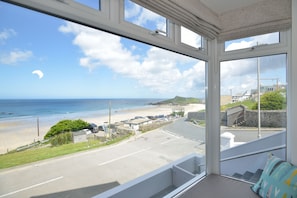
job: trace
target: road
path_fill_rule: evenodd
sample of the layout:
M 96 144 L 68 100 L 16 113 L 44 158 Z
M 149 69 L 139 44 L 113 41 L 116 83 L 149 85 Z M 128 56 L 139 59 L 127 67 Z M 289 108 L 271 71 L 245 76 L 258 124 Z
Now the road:
M 106 147 L 74 154 L 30 164 L 15 168 L 8 169 L 0 171 L 0 198 L 25 197 L 33 197 L 37 198 L 50 197 L 91 197 L 113 187 L 143 175 L 193 152 L 205 154 L 205 131 L 204 127 L 196 126 L 182 118 L 171 124 L 144 134 L 138 135 L 120 143 Z M 255 139 L 257 131 L 223 129 L 222 132 L 229 131 L 236 135 L 234 141 L 243 141 Z M 271 131 L 262 131 L 263 137 L 272 133 Z
M 196 141 L 168 132 L 168 128 L 165 129 L 161 128 L 135 137 L 132 137 L 128 140 L 118 144 L 99 149 L 79 153 L 31 164 L 16 168 L 0 171 L 0 198 L 23 197 L 90 197 L 115 186 L 126 182 L 147 173 L 193 152 L 204 153 L 204 146 L 199 146 Z
M 173 123 L 169 125 L 163 127 L 164 129 L 170 132 L 188 139 L 193 140 L 199 142 L 205 142 L 205 128 L 200 126 L 194 125 L 193 123 L 186 121 L 186 118 L 180 118 Z
M 196 141 L 199 143 L 204 143 L 205 141 L 205 128 L 200 126 L 194 125 L 193 123 L 186 121 L 186 118 L 183 118 L 179 119 L 170 125 L 163 127 L 163 129 L 172 133 L 176 135 L 181 136 L 188 139 Z M 256 128 L 251 129 L 249 128 L 245 128 L 221 127 L 221 134 L 225 132 L 229 132 L 236 136 L 234 137 L 235 142 L 248 142 L 253 141 L 258 139 L 258 129 Z M 260 130 L 261 138 L 263 138 L 282 131 L 286 129 L 279 128 L 273 129 L 266 128 L 264 128 Z

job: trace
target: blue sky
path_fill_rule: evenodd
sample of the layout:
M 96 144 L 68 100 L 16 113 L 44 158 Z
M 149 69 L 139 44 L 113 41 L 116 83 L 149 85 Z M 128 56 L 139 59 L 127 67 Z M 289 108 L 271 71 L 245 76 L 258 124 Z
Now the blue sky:
M 170 98 L 178 95 L 204 98 L 205 76 L 205 62 L 180 55 L 154 47 L 109 34 L 39 13 L 5 3 L 0 1 L 0 18 L 6 20 L 0 20 L 0 75 L 1 83 L 0 94 L 1 98 Z M 255 61 L 248 60 L 238 63 L 230 62 L 224 63 L 221 69 L 222 73 L 222 90 L 243 91 L 243 89 L 255 88 Z M 134 4 L 127 4 L 126 19 L 135 24 L 152 29 L 166 30 L 165 19 Z M 278 57 L 263 62 L 263 76 L 276 78 L 276 73 L 284 82 L 284 61 L 279 61 Z M 248 46 L 254 44 L 253 40 L 241 40 L 229 45 L 230 49 L 236 45 Z M 195 38 L 190 33 L 184 32 L 184 41 L 194 41 L 194 46 L 200 41 L 200 37 Z M 42 78 L 36 74 L 35 70 L 40 70 L 43 74 Z M 234 79 L 238 78 L 237 84 L 232 83 L 230 76 Z M 267 66 L 273 59 L 274 66 Z

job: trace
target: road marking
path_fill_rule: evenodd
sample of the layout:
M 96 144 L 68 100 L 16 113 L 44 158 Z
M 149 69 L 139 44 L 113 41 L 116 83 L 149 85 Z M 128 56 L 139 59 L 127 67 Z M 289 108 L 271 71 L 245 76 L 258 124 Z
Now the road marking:
M 5 197 L 11 195 L 27 190 L 40 186 L 45 184 L 50 183 L 63 178 L 63 176 L 59 176 L 61 177 L 54 178 L 40 183 L 30 186 L 29 186 L 25 188 L 20 189 L 6 194 L 0 195 L 0 198 L 3 197 Z
M 172 141 L 177 140 L 175 139 L 171 139 L 160 143 L 161 145 L 166 144 Z
M 180 135 L 174 134 L 170 131 L 166 130 L 162 130 L 161 132 L 165 134 L 169 135 L 178 139 L 182 138 L 181 137 Z
M 126 155 L 113 159 L 102 163 L 98 164 L 98 166 L 102 166 L 115 161 L 128 157 L 134 155 L 148 150 L 152 148 L 149 148 L 151 147 L 147 148 L 131 153 L 130 153 Z

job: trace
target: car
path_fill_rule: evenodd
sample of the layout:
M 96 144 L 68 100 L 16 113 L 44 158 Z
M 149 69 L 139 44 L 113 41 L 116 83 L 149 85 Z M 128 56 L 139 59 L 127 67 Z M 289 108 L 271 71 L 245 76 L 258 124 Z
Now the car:
M 89 131 L 90 129 L 92 133 L 97 133 L 99 130 L 97 125 L 93 123 L 90 123 L 88 127 Z
M 105 131 L 105 126 L 100 125 L 98 128 L 99 131 Z

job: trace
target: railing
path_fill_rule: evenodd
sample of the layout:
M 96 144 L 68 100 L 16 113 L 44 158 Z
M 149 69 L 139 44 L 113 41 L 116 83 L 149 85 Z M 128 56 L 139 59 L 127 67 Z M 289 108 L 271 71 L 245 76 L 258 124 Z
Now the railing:
M 259 169 L 263 169 L 265 165 L 268 158 L 268 152 L 283 159 L 287 158 L 286 157 L 286 135 L 285 131 L 276 134 L 243 144 L 221 151 L 221 158 L 220 162 L 221 166 L 221 174 L 231 176 L 237 173 L 242 175 L 247 172 L 255 173 Z
M 287 148 L 286 147 L 286 145 L 280 145 L 282 146 L 271 147 L 266 149 L 258 150 L 260 151 L 251 152 L 243 154 L 230 157 L 226 158 L 220 160 L 220 162 L 228 161 L 232 160 L 246 157 L 253 156 L 260 154 L 266 153 L 279 150 Z
M 158 169 L 124 184 L 121 185 L 93 197 L 96 198 L 103 198 L 107 197 L 120 198 L 141 197 L 146 198 L 157 198 L 161 197 L 166 198 L 170 198 L 174 197 L 182 191 L 198 181 L 205 176 L 205 172 L 201 168 L 200 164 L 204 162 L 200 161 L 203 159 L 200 155 L 194 153 L 176 161 L 166 165 Z

